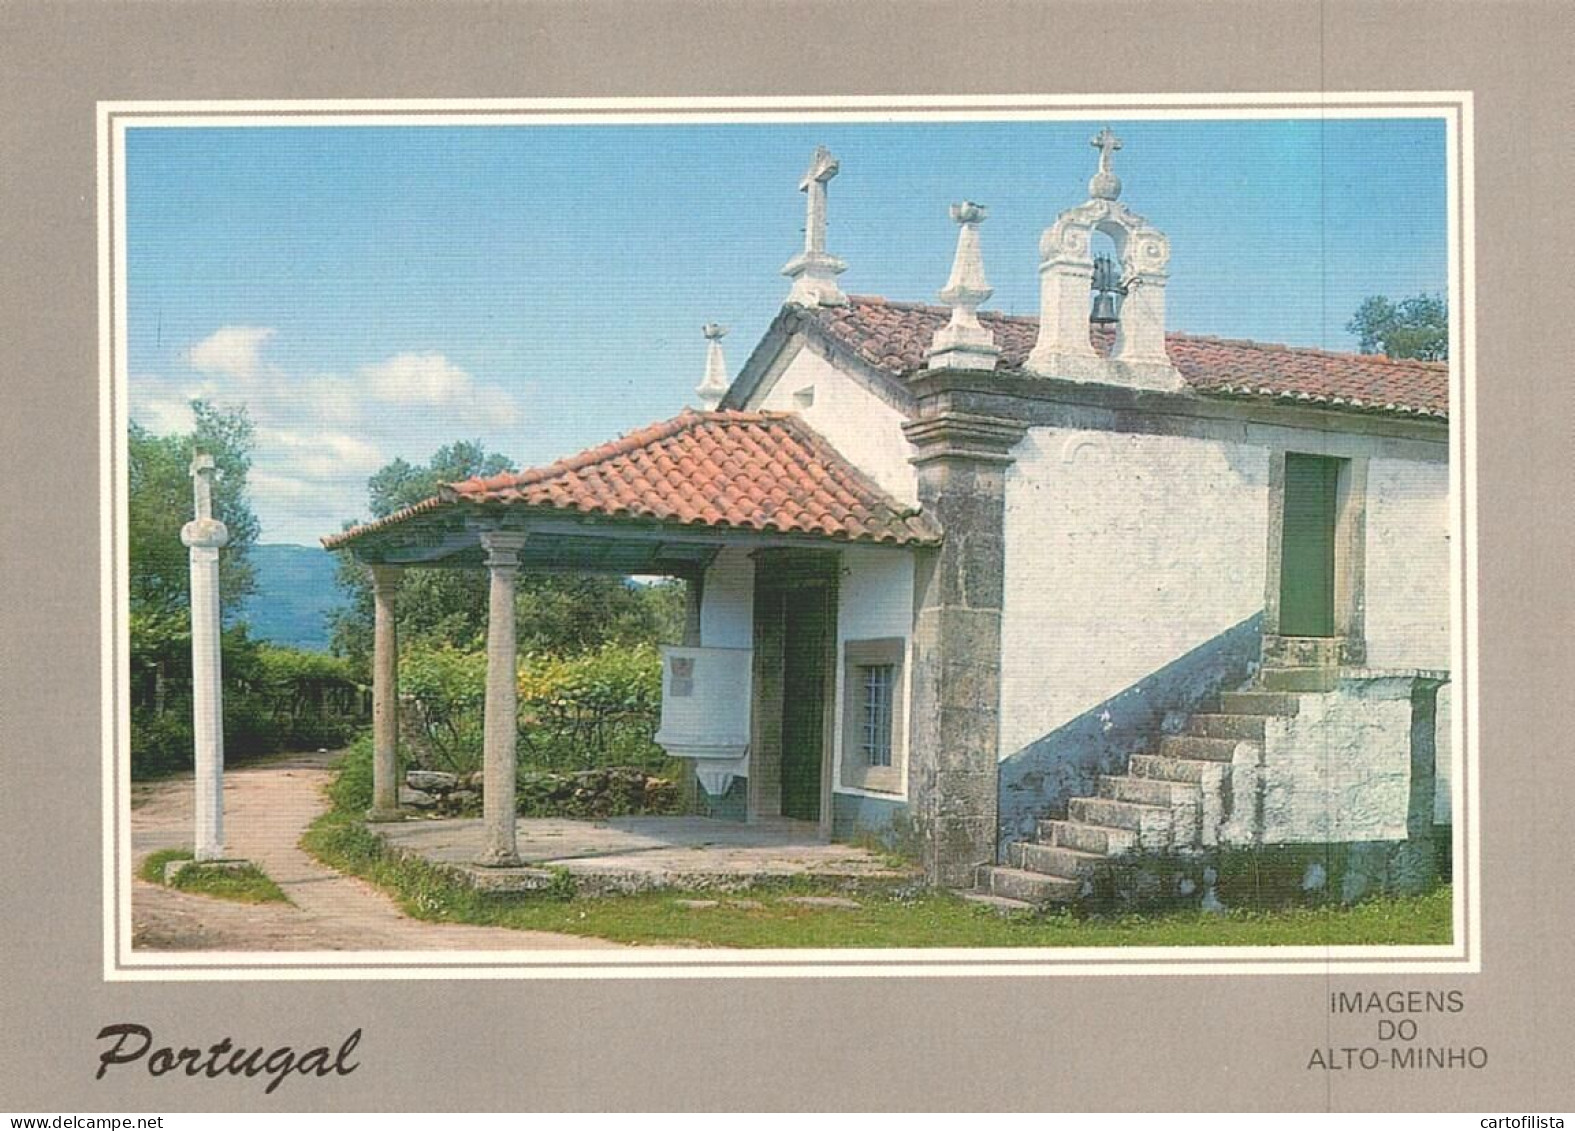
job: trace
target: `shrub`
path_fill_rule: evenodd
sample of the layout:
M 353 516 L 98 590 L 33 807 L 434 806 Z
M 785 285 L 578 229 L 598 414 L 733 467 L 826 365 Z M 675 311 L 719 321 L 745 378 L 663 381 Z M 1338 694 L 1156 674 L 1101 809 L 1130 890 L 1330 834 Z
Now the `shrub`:
M 661 672 L 659 652 L 647 643 L 633 646 L 610 645 L 569 657 L 527 657 L 519 677 L 522 742 L 531 763 L 548 768 L 586 768 L 602 765 L 630 765 L 658 768 L 667 766 L 669 759 L 652 739 L 660 720 Z
M 652 740 L 660 718 L 661 673 L 658 651 L 650 645 L 610 645 L 570 656 L 526 655 L 518 665 L 520 765 L 543 770 L 570 770 L 612 765 L 636 766 L 664 772 L 672 767 L 669 758 Z M 419 765 L 463 774 L 475 771 L 482 763 L 486 654 L 446 647 L 417 647 L 408 650 L 401 656 L 400 689 L 406 742 Z
M 482 755 L 486 665 L 486 653 L 465 651 L 446 646 L 433 648 L 421 647 L 408 650 L 400 657 L 399 682 L 402 720 L 406 729 L 418 738 L 417 762 L 458 773 L 471 772 L 481 765 Z
M 344 813 L 363 814 L 371 807 L 373 796 L 373 744 L 370 734 L 364 734 L 356 738 L 332 767 L 337 771 L 326 792 L 334 809 Z

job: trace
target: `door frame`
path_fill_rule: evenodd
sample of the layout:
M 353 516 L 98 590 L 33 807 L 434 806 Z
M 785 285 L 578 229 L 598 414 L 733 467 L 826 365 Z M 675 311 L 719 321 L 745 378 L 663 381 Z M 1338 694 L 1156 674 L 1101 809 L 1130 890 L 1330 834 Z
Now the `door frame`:
M 839 552 L 790 548 L 766 548 L 750 554 L 754 562 L 754 611 L 753 700 L 751 712 L 751 743 L 746 810 L 747 822 L 782 817 L 782 754 L 785 623 L 787 594 L 812 589 L 824 591 L 827 609 L 824 655 L 824 678 L 821 685 L 822 715 L 817 831 L 822 839 L 830 839 L 832 826 L 833 765 L 836 715 L 840 558 Z
M 1293 452 L 1333 460 L 1339 467 L 1336 487 L 1333 568 L 1333 634 L 1329 637 L 1297 637 L 1281 635 L 1280 621 L 1287 451 L 1282 449 L 1270 452 L 1269 475 L 1269 500 L 1262 656 L 1265 666 L 1360 666 L 1366 663 L 1365 632 L 1365 528 L 1368 469 L 1368 457 L 1338 457 L 1319 452 Z

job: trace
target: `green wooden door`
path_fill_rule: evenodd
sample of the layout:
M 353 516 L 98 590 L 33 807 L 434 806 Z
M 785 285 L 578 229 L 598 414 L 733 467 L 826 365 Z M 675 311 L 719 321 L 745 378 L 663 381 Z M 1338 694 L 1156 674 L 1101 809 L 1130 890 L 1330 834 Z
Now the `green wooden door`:
M 787 590 L 784 611 L 781 782 L 781 812 L 785 817 L 817 822 L 821 815 L 821 774 L 825 740 L 826 702 L 831 624 L 831 591 L 822 585 Z
M 1340 460 L 1288 452 L 1285 465 L 1280 602 L 1280 635 L 1309 637 L 1332 636 L 1335 631 L 1335 538 Z

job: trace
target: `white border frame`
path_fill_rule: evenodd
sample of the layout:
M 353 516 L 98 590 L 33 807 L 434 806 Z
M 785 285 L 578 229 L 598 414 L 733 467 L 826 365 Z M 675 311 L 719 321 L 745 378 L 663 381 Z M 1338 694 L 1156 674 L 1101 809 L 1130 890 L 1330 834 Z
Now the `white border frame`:
M 109 981 L 508 979 L 1043 976 L 1474 973 L 1481 971 L 1478 696 L 1473 99 L 1470 91 L 1041 96 L 616 99 L 100 102 L 97 121 L 100 398 L 100 501 L 103 754 L 104 978 Z M 128 584 L 126 461 L 125 130 L 139 126 L 192 127 L 263 125 L 660 124 L 716 122 L 1066 120 L 1099 116 L 1109 120 L 1434 117 L 1446 122 L 1451 415 L 1450 422 L 1452 677 L 1452 816 L 1455 834 L 1453 942 L 1447 946 L 750 950 L 635 949 L 630 951 L 406 952 L 133 952 L 131 948 L 130 776 L 119 754 L 129 749 Z

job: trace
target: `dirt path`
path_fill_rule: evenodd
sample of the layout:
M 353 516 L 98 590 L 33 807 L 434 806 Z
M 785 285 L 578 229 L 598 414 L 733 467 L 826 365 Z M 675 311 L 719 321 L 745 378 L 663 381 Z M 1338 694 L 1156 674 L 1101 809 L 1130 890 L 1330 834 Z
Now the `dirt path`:
M 325 868 L 297 846 L 301 834 L 327 804 L 321 792 L 328 779 L 329 753 L 295 754 L 228 771 L 225 776 L 226 851 L 255 863 L 282 888 L 292 904 L 247 905 L 182 892 L 133 879 L 133 945 L 135 949 L 281 951 L 320 950 L 514 950 L 607 948 L 615 943 L 552 933 L 424 922 L 405 916 L 390 898 L 368 884 Z M 135 862 L 160 849 L 191 844 L 193 785 L 186 777 L 133 785 L 131 827 Z

